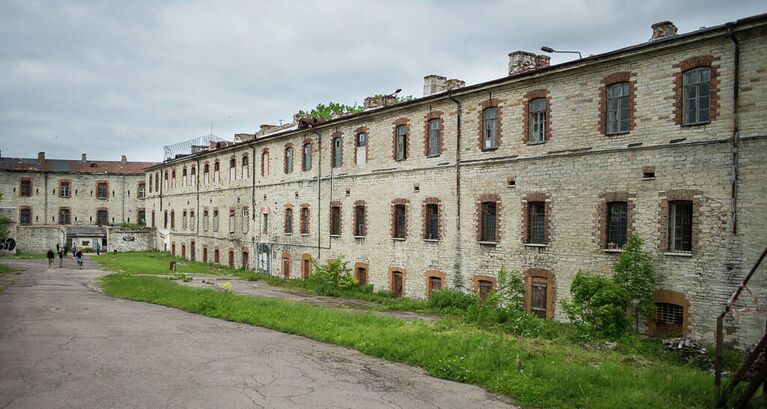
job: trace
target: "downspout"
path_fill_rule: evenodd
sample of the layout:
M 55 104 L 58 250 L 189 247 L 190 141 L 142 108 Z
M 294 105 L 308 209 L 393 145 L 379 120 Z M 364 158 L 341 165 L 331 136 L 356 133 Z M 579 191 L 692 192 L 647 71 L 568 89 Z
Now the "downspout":
M 317 181 L 317 208 L 316 212 L 317 216 L 317 261 L 321 260 L 321 251 L 322 247 L 321 240 L 322 235 L 321 231 L 321 180 L 322 170 L 321 166 L 322 162 L 321 160 L 322 156 L 322 141 L 321 134 L 313 130 L 313 127 L 309 124 L 310 132 L 316 135 L 318 139 L 318 158 Z M 304 155 L 302 146 L 302 150 L 301 154 Z
M 200 212 L 200 191 L 199 187 L 200 183 L 200 161 L 199 156 L 196 161 L 195 175 L 194 176 L 195 180 L 196 200 L 197 204 L 196 208 L 195 227 L 195 234 L 199 237 L 199 228 L 200 220 L 202 216 Z
M 48 210 L 48 179 L 49 173 L 47 169 L 47 164 L 45 164 L 46 168 L 46 170 L 44 173 L 44 223 L 42 224 L 48 224 L 47 220 Z
M 125 207 L 126 185 L 126 175 L 124 172 L 122 175 L 122 182 L 121 213 L 121 222 L 124 223 L 126 222 L 125 213 Z
M 739 159 L 739 123 L 738 112 L 740 49 L 738 39 L 733 31 L 734 23 L 727 23 L 728 33 L 734 45 L 734 56 L 733 69 L 734 73 L 733 86 L 733 116 L 731 146 L 732 157 L 731 182 L 731 226 L 733 235 L 737 235 L 737 187 Z
M 256 184 L 256 169 L 255 165 L 256 161 L 256 152 L 255 135 L 253 142 L 251 146 L 252 148 L 252 155 L 249 166 L 250 167 L 249 171 L 252 181 L 251 218 L 253 228 L 251 238 L 251 252 L 255 255 L 254 260 L 258 258 L 258 253 L 255 247 L 255 242 L 256 232 L 258 231 L 259 227 L 257 223 L 256 212 L 255 192 Z
M 461 170 L 460 166 L 461 158 L 461 126 L 462 104 L 452 95 L 452 91 L 448 89 L 448 98 L 456 104 L 456 147 L 455 170 L 456 208 L 456 227 L 455 250 L 456 257 L 454 264 L 454 269 L 455 273 L 453 283 L 454 287 L 463 287 L 462 262 L 462 246 L 461 223 Z

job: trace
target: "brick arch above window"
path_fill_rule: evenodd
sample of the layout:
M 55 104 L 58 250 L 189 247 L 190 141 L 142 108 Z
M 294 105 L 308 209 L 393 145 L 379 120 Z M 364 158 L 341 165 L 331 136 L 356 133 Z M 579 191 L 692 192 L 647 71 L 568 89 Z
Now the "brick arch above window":
M 478 105 L 479 109 L 478 116 L 478 128 L 477 132 L 478 138 L 478 146 L 481 151 L 488 150 L 493 150 L 502 145 L 503 125 L 503 105 L 499 99 L 490 98 L 480 102 Z M 497 108 L 497 135 L 496 148 L 489 149 L 485 149 L 483 144 L 484 138 L 484 111 L 491 107 Z
M 600 83 L 599 90 L 600 95 L 599 108 L 599 130 L 602 135 L 608 135 L 608 131 L 607 127 L 608 117 L 607 113 L 608 107 L 608 88 L 612 85 L 624 82 L 628 84 L 629 91 L 628 98 L 628 111 L 629 115 L 628 122 L 628 131 L 611 133 L 611 135 L 627 133 L 632 131 L 635 127 L 636 109 L 635 98 L 637 86 L 636 85 L 636 73 L 627 71 L 610 74 L 604 77 Z
M 551 271 L 538 268 L 532 268 L 526 270 L 524 274 L 525 292 L 525 311 L 532 314 L 533 308 L 533 285 L 538 279 L 546 283 L 546 308 L 545 319 L 551 319 L 554 314 L 554 288 L 555 284 L 554 280 L 555 276 Z
M 428 300 L 431 296 L 432 290 L 432 278 L 438 278 L 440 281 L 440 285 L 439 289 L 446 289 L 446 276 L 445 272 L 436 270 L 430 270 L 425 272 L 425 287 L 426 297 Z
M 684 89 L 683 84 L 683 77 L 685 72 L 697 68 L 710 67 L 710 82 L 709 121 L 703 124 L 712 122 L 716 120 L 718 115 L 719 103 L 718 97 L 719 89 L 719 72 L 718 65 L 713 64 L 721 58 L 710 55 L 702 55 L 689 58 L 671 66 L 678 70 L 673 73 L 674 81 L 674 92 L 675 96 L 674 115 L 676 125 L 683 125 L 683 93 Z M 702 125 L 700 124 L 691 124 L 694 125 Z
M 551 123 L 551 96 L 548 89 L 536 89 L 527 93 L 523 99 L 523 141 L 526 145 L 529 140 L 530 113 L 529 104 L 532 101 L 536 99 L 545 99 L 546 101 L 544 139 L 544 143 L 550 140 L 552 136 Z

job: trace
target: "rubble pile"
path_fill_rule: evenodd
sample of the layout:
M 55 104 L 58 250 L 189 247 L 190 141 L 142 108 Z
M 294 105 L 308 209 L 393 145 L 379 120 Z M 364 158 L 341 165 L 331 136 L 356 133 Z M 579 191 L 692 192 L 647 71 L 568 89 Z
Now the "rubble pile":
M 680 362 L 686 363 L 690 363 L 702 369 L 711 369 L 713 365 L 705 347 L 701 344 L 693 339 L 688 337 L 682 338 L 671 338 L 663 341 L 665 352 L 675 355 Z

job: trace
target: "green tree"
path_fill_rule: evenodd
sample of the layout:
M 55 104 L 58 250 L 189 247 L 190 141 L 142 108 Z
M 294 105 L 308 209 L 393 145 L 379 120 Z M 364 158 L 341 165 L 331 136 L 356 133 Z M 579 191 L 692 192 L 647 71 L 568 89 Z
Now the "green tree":
M 636 311 L 634 313 L 639 317 L 647 318 L 652 311 L 653 307 L 652 298 L 652 293 L 656 286 L 656 275 L 652 266 L 651 258 L 649 253 L 642 250 L 643 240 L 637 234 L 631 234 L 621 254 L 613 267 L 614 273 L 614 282 L 627 290 L 629 294 L 630 300 L 636 300 Z
M 311 118 L 315 118 L 323 120 L 330 120 L 334 114 L 351 114 L 361 112 L 365 109 L 364 108 L 356 105 L 351 106 L 345 104 L 330 102 L 326 105 L 321 103 L 308 112 L 303 111 L 299 111 L 299 115 L 305 116 Z
M 568 318 L 588 334 L 609 337 L 617 337 L 623 334 L 630 325 L 625 313 L 629 302 L 629 292 L 609 278 L 604 276 L 590 273 L 578 272 L 575 277 L 571 287 L 572 301 L 563 300 L 562 304 Z
M 320 264 L 313 260 L 313 270 L 309 276 L 309 281 L 317 286 L 317 292 L 322 295 L 337 295 L 336 290 L 341 289 L 355 288 L 359 286 L 359 282 L 352 276 L 352 269 L 348 266 L 349 262 L 345 260 L 343 255 L 339 255 L 337 258 L 329 260 L 326 264 Z
M 506 271 L 504 267 L 501 267 L 497 275 L 497 287 L 495 292 L 491 294 L 488 299 L 491 304 L 496 305 L 502 308 L 518 311 L 524 310 L 525 293 L 524 282 L 519 271 Z

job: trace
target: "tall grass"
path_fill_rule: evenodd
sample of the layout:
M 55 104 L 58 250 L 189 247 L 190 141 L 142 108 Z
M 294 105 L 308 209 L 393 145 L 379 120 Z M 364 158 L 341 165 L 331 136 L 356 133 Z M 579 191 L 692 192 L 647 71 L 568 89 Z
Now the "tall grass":
M 213 317 L 256 325 L 354 349 L 370 355 L 423 368 L 431 375 L 478 385 L 509 396 L 524 407 L 559 408 L 587 407 L 594 408 L 699 408 L 713 406 L 713 389 L 711 376 L 707 372 L 664 361 L 650 361 L 639 356 L 611 351 L 592 352 L 563 341 L 508 336 L 483 330 L 456 319 L 446 319 L 433 322 L 411 322 L 370 314 L 349 312 L 282 300 L 242 296 L 209 289 L 183 287 L 164 279 L 117 274 L 103 277 L 101 284 L 108 295 L 169 306 Z

